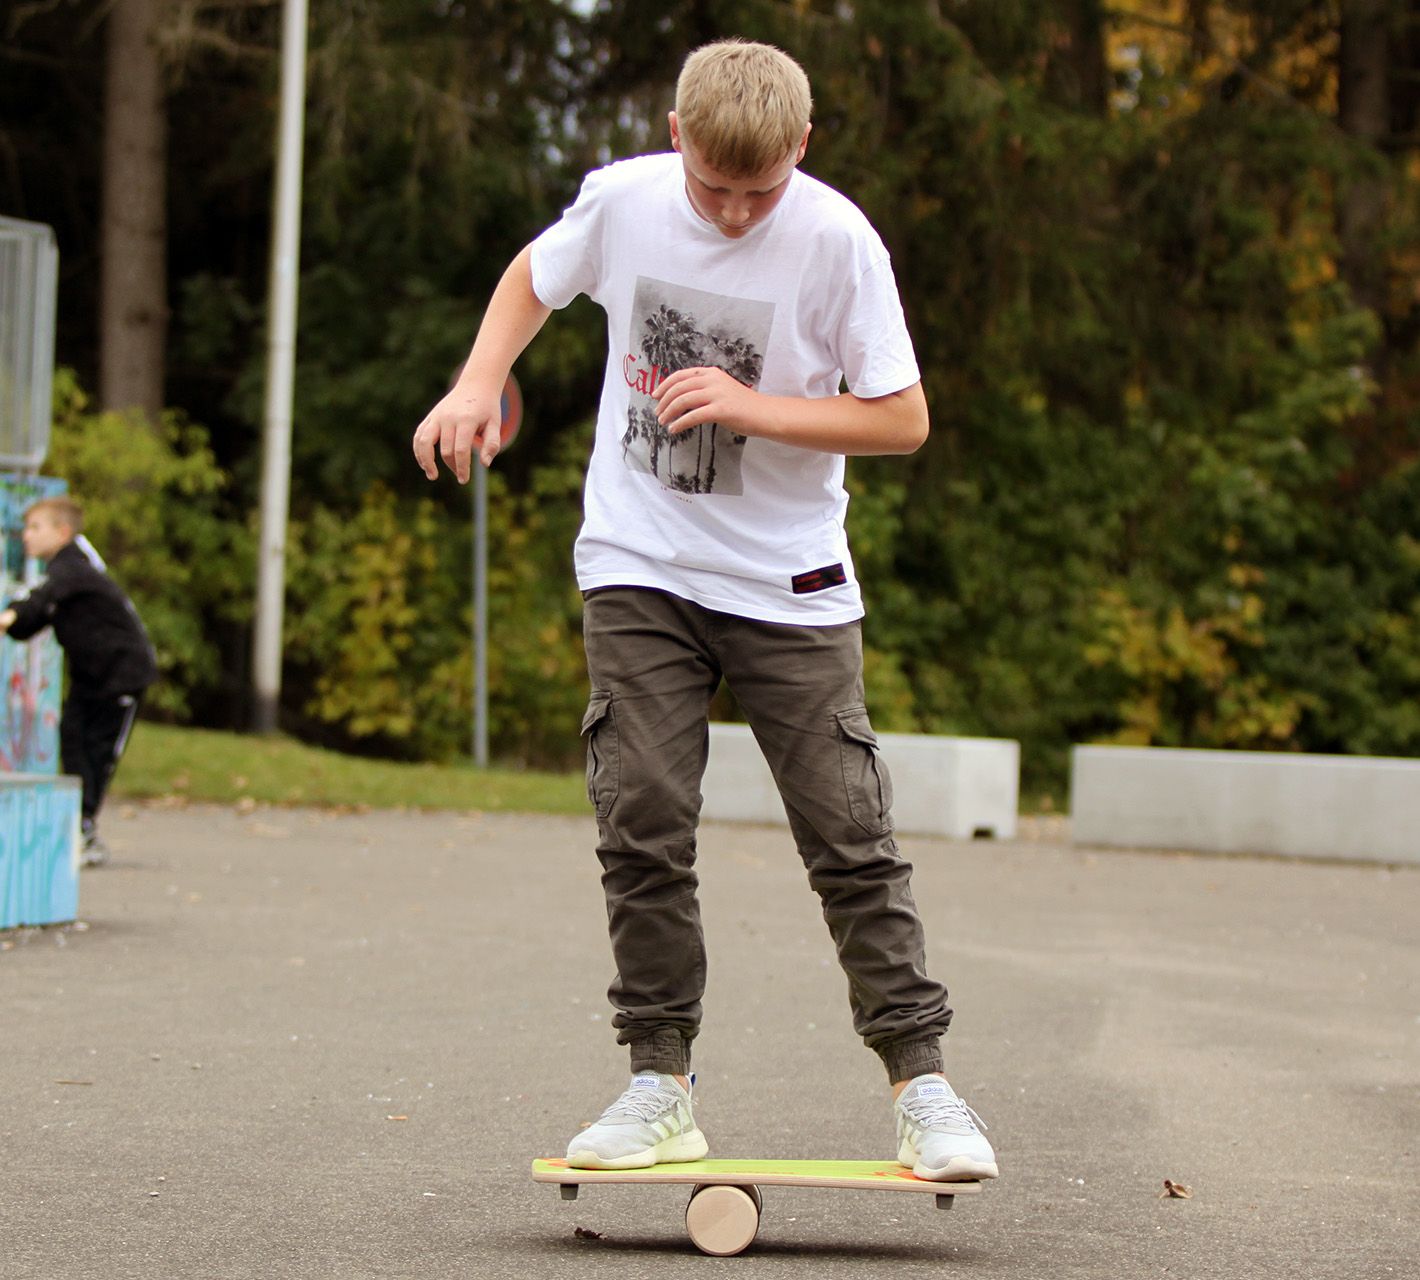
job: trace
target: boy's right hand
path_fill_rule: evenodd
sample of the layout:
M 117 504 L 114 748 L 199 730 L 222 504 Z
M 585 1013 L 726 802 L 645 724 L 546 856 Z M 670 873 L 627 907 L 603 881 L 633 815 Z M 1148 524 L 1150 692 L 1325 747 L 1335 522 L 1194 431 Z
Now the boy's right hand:
M 471 473 L 471 458 L 476 448 L 482 466 L 489 467 L 500 450 L 502 441 L 501 422 L 502 416 L 501 385 L 491 394 L 481 388 L 456 385 L 432 409 L 413 434 L 413 450 L 416 461 L 430 480 L 437 479 L 437 457 L 441 457 L 461 485 L 467 483 Z

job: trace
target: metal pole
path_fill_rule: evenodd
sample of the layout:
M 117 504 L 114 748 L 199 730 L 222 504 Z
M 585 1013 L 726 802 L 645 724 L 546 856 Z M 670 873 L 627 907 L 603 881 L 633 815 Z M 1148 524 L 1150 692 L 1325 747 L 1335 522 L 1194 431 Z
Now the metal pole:
M 474 556 L 474 614 L 473 637 L 474 663 L 474 714 L 473 749 L 475 765 L 485 768 L 489 762 L 488 731 L 488 681 L 487 677 L 488 611 L 487 575 L 488 563 L 488 485 L 487 470 L 475 456 L 473 460 Z
M 298 274 L 308 0 L 284 0 L 276 186 L 273 219 L 273 248 L 270 266 L 268 354 L 255 635 L 254 678 L 255 689 L 254 726 L 259 733 L 275 731 L 280 694 L 285 550 L 289 502 L 291 437 Z

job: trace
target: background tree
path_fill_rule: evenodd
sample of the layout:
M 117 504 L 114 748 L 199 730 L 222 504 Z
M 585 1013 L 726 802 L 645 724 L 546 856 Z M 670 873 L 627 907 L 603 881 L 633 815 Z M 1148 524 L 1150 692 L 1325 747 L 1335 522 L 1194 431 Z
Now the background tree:
M 589 11 L 545 0 L 313 0 L 296 426 L 294 598 L 305 624 L 293 642 L 286 715 L 307 736 L 388 752 L 435 755 L 457 749 L 466 686 L 448 666 L 439 713 L 418 678 L 466 644 L 465 494 L 445 478 L 430 488 L 407 462 L 408 434 L 467 350 L 484 302 L 508 258 L 574 197 L 581 174 L 606 159 L 665 147 L 665 115 L 684 53 L 727 33 L 780 42 L 804 62 L 814 87 L 816 124 L 805 167 L 859 201 L 891 249 L 933 412 L 932 438 L 912 459 L 852 459 L 850 528 L 869 602 L 866 665 L 875 714 L 885 727 L 1008 735 L 1023 741 L 1027 786 L 1061 786 L 1069 743 L 1085 739 L 1403 754 L 1420 753 L 1420 469 L 1420 292 L 1418 0 L 964 0 L 666 0 L 602 0 Z M 214 517 L 240 528 L 255 504 L 276 59 L 274 7 L 164 0 L 169 330 L 163 400 L 204 425 L 227 485 L 209 494 Z M 582 677 L 569 547 L 603 358 L 601 318 L 582 301 L 554 317 L 519 366 L 531 429 L 499 465 L 495 627 L 510 646 L 495 661 L 495 749 L 546 763 L 574 746 Z M 0 35 L 0 203 L 57 225 L 63 256 L 62 357 L 97 386 L 104 48 L 99 0 L 16 5 Z M 193 718 L 241 722 L 245 633 L 207 597 L 197 624 L 225 665 L 186 694 Z M 670 451 L 646 422 L 662 473 Z M 683 446 L 714 465 L 704 439 Z
M 104 134 L 103 152 L 99 393 L 103 407 L 114 410 L 137 408 L 156 418 L 164 405 L 165 354 L 168 320 L 166 256 L 167 248 L 167 135 L 164 88 L 157 29 L 162 0 L 113 0 L 105 19 Z

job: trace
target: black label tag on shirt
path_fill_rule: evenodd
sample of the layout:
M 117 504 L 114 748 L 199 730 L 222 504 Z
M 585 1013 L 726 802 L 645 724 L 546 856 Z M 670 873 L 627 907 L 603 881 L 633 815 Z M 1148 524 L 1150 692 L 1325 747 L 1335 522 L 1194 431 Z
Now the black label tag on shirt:
M 842 562 L 794 576 L 791 581 L 794 594 L 808 594 L 846 584 L 846 573 Z

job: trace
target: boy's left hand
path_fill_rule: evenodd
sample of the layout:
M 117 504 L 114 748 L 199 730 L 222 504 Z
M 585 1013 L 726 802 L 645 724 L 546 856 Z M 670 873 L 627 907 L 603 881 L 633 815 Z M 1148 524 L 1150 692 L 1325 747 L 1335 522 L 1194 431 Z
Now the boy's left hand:
M 714 422 L 743 434 L 754 434 L 755 411 L 762 398 L 758 392 L 738 381 L 725 371 L 715 367 L 694 367 L 675 372 L 658 385 L 652 395 L 658 404 L 658 419 L 673 435 L 705 423 Z

